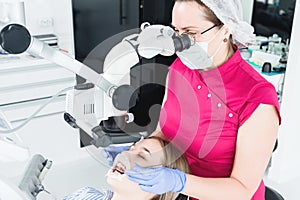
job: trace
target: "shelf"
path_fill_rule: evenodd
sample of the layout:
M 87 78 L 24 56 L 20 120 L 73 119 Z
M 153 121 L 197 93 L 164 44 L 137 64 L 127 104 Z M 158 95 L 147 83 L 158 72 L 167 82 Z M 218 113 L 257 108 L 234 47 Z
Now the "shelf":
M 0 106 L 20 103 L 34 101 L 38 99 L 48 98 L 54 95 L 59 91 L 70 86 L 74 86 L 75 82 L 75 74 L 69 71 L 64 68 L 50 62 L 44 59 L 36 58 L 24 53 L 25 54 L 13 55 L 0 55 Z
M 40 65 L 51 64 L 51 62 L 40 58 L 34 57 L 25 53 L 24 54 L 12 55 L 0 55 L 0 70 L 4 70 L 16 68 L 29 67 L 36 66 Z

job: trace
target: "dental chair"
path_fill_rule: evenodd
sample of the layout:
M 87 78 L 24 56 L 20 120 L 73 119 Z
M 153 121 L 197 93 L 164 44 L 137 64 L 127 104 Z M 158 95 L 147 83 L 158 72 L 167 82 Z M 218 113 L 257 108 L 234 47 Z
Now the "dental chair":
M 284 199 L 278 192 L 271 188 L 266 186 L 265 189 L 265 200 L 284 200 Z
M 278 192 L 271 188 L 267 186 L 265 186 L 265 200 L 284 200 L 284 199 Z M 278 145 L 278 139 L 277 139 L 273 149 L 273 152 L 277 149 Z
M 284 198 L 277 192 L 273 189 L 269 187 L 266 186 L 265 189 L 265 200 L 284 200 Z M 188 200 L 188 197 L 182 194 L 181 194 L 175 199 L 178 200 Z
M 265 200 L 284 200 L 284 198 L 275 190 L 274 189 L 267 186 L 265 186 Z M 188 200 L 188 197 L 182 194 L 181 194 L 175 199 L 178 200 Z M 274 146 L 273 152 L 277 149 L 278 145 L 278 140 L 276 140 L 276 142 Z

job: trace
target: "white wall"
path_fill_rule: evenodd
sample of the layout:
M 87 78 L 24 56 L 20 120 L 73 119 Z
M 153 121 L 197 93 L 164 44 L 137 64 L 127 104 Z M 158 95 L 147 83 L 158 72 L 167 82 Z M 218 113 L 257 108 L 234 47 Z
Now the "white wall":
M 25 2 L 25 6 L 26 26 L 32 34 L 37 35 L 53 33 L 59 37 L 59 44 L 60 48 L 67 50 L 72 54 L 74 54 L 74 46 L 73 29 L 72 18 L 72 8 L 71 10 L 72 1 L 70 0 L 27 0 Z
M 243 16 L 244 20 L 251 24 L 252 15 L 253 9 L 254 0 L 241 0 L 243 9 Z
M 274 153 L 273 164 L 270 171 L 269 178 L 277 183 L 282 188 L 282 192 L 286 194 L 286 199 L 292 200 L 295 199 L 299 199 L 298 187 L 300 183 L 300 161 L 299 157 L 300 147 L 300 131 L 299 127 L 300 123 L 299 115 L 300 111 L 300 65 L 299 67 L 300 59 L 300 9 L 300 2 L 296 1 L 294 21 L 294 25 L 292 30 L 291 43 L 288 63 L 287 67 L 285 83 L 283 93 L 283 99 L 281 108 L 282 122 L 279 133 L 279 145 L 278 150 Z

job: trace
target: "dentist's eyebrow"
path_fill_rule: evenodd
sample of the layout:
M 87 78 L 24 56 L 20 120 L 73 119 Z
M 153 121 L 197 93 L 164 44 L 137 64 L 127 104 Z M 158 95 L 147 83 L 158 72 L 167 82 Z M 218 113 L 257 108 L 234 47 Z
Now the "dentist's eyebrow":
M 185 30 L 192 29 L 196 29 L 199 27 L 193 26 L 188 26 L 180 29 Z M 177 30 L 177 29 L 173 24 L 169 25 L 175 30 Z
M 178 30 L 174 25 L 170 24 L 170 26 L 174 31 L 178 31 Z

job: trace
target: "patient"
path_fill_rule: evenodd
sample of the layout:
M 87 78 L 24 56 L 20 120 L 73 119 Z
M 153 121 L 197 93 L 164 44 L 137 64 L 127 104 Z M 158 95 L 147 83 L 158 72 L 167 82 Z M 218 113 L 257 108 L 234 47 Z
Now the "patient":
M 187 173 L 189 172 L 188 164 L 185 158 L 174 146 L 156 137 L 150 137 L 138 142 L 133 145 L 130 150 L 123 152 L 117 156 L 114 163 L 107 176 L 107 182 L 114 191 L 107 191 L 101 192 L 93 188 L 85 187 L 70 195 L 64 198 L 64 200 L 133 200 L 131 199 L 144 200 L 175 200 L 179 194 L 173 193 L 167 193 L 160 195 L 145 192 L 141 190 L 137 183 L 130 181 L 124 173 L 127 170 L 132 168 L 134 163 L 144 167 L 149 167 L 162 166 L 179 169 Z

